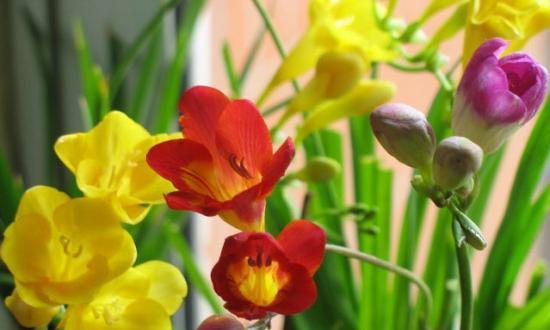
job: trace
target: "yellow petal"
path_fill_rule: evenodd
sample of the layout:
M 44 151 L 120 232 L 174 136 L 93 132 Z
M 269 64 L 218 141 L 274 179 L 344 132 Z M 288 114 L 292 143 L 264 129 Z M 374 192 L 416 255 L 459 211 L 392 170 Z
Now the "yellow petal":
M 134 224 L 142 220 L 148 212 L 151 204 L 164 203 L 163 195 L 173 190 L 171 184 L 151 170 L 145 160 L 147 152 L 154 144 L 164 141 L 181 137 L 181 133 L 169 135 L 163 134 L 151 137 L 145 129 L 122 113 L 117 111 L 110 111 L 99 124 L 88 132 L 66 135 L 59 138 L 55 145 L 55 150 L 58 156 L 75 175 L 78 187 L 88 197 L 100 198 L 110 203 L 117 213 L 121 221 Z
M 120 225 L 118 216 L 107 203 L 102 200 L 86 197 L 74 199 L 58 208 L 54 215 L 54 222 L 60 233 L 66 237 L 70 238 L 74 245 L 82 246 L 82 258 L 76 258 L 86 263 L 86 257 L 99 256 L 105 257 L 108 261 L 109 274 L 110 278 L 115 277 L 125 271 L 132 265 L 135 260 L 137 252 L 132 240 L 128 233 Z M 74 271 L 78 271 L 78 266 L 75 261 Z M 76 249 L 76 246 L 71 249 Z
M 64 164 L 73 171 L 76 169 L 78 163 L 84 159 L 89 158 L 108 163 L 118 163 L 140 142 L 150 136 L 148 132 L 142 127 L 129 118 L 124 113 L 117 111 L 110 111 L 97 126 L 93 128 L 87 133 L 81 133 L 66 135 L 59 138 L 54 147 L 55 151 Z
M 14 316 L 19 323 L 25 327 L 31 328 L 36 327 L 41 327 L 47 325 L 51 320 L 59 311 L 60 306 L 50 306 L 42 308 L 38 308 L 31 306 L 21 299 L 16 288 L 5 300 L 6 306 Z
M 436 32 L 430 40 L 429 44 L 424 48 L 428 51 L 432 49 L 436 49 L 441 43 L 451 38 L 463 28 L 466 22 L 467 18 L 468 8 L 468 4 L 464 3 L 456 8 L 452 15 L 438 28 Z
M 187 285 L 185 280 L 180 271 L 174 266 L 168 263 L 159 261 L 150 261 L 135 267 L 136 270 L 145 274 L 150 278 L 151 284 L 149 290 L 148 297 L 162 305 L 165 309 L 167 314 L 171 315 L 175 313 L 180 306 L 184 297 L 187 295 Z
M 313 131 L 325 127 L 335 121 L 347 117 L 368 114 L 378 106 L 389 101 L 395 93 L 395 87 L 391 82 L 378 80 L 370 81 L 363 80 L 358 83 L 354 89 L 342 97 L 334 100 L 327 101 L 321 104 L 313 111 L 309 115 L 298 129 L 296 141 L 297 144 Z
M 157 291 L 156 286 L 167 289 L 181 290 L 167 283 L 154 283 L 158 280 L 166 280 L 171 283 L 173 274 L 164 279 L 163 274 L 167 273 L 165 263 L 159 262 L 151 262 L 152 268 L 158 267 L 159 275 L 154 274 L 155 269 L 148 269 L 149 266 L 145 266 L 142 271 L 137 268 L 132 268 L 103 286 L 91 302 L 84 304 L 70 306 L 66 312 L 62 324 L 66 330 L 76 329 L 80 330 L 123 329 L 170 329 L 171 327 L 169 315 L 162 303 L 149 296 L 152 291 Z M 176 293 L 164 292 L 160 295 L 163 299 Z
M 17 210 L 16 218 L 23 215 L 36 214 L 40 214 L 47 218 L 51 218 L 55 209 L 60 205 L 71 199 L 68 195 L 54 188 L 46 186 L 34 186 L 25 191 L 24 195 L 22 197 Z
M 146 161 L 146 156 L 150 148 L 159 143 L 170 140 L 181 138 L 182 134 L 180 132 L 171 134 L 162 134 L 156 135 L 144 140 L 137 145 L 132 156 L 128 161 L 131 165 L 129 169 L 127 190 L 122 190 L 121 194 L 130 195 L 143 202 L 154 204 L 164 202 L 163 196 L 174 189 L 170 181 L 164 179 L 150 168 Z
M 468 2 L 468 0 L 432 0 L 428 6 L 424 11 L 419 21 L 424 22 L 439 12 L 446 9 L 447 8 L 456 5 L 461 5 Z
M 341 96 L 351 90 L 365 72 L 365 67 L 362 59 L 358 54 L 349 52 L 334 52 L 330 51 L 322 55 L 317 62 L 316 73 L 310 82 L 296 95 L 279 121 L 277 127 L 281 126 L 295 114 L 306 111 L 323 101 Z
M 50 254 L 51 248 L 50 242 L 53 238 L 54 232 L 52 221 L 54 210 L 69 200 L 67 195 L 53 188 L 45 186 L 36 186 L 27 190 L 22 197 L 18 209 L 14 222 L 6 229 L 1 251 L 3 260 L 17 279 L 25 281 L 32 281 L 47 275 L 51 269 L 50 265 L 57 259 Z

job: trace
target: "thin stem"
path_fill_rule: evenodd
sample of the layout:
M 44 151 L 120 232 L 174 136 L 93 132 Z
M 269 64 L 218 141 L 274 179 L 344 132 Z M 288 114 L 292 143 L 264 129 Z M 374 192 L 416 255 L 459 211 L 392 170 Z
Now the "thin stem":
M 388 65 L 393 68 L 401 71 L 408 72 L 422 72 L 427 70 L 425 66 L 423 66 L 415 67 L 406 65 L 396 62 L 388 62 Z
M 387 270 L 403 277 L 416 284 L 425 297 L 426 303 L 425 317 L 426 323 L 425 321 L 426 326 L 430 323 L 426 320 L 430 319 L 431 308 L 433 300 L 431 291 L 428 285 L 418 276 L 409 270 L 401 267 L 392 263 L 368 254 L 356 250 L 341 246 L 330 244 L 326 244 L 325 249 L 328 252 L 336 253 L 349 258 L 353 258 Z
M 467 248 L 467 244 L 458 244 L 458 239 L 455 234 L 455 242 L 456 254 L 458 266 L 460 283 L 461 299 L 461 315 L 460 330 L 472 330 L 473 310 L 473 294 L 471 273 L 469 260 L 469 256 Z M 456 225 L 460 226 L 455 216 L 453 216 L 453 221 Z
M 433 71 L 433 73 L 436 77 L 440 83 L 443 88 L 448 91 L 452 91 L 453 90 L 453 86 L 451 82 L 450 82 L 448 78 L 440 69 L 437 69 Z
M 261 16 L 263 20 L 266 27 L 270 33 L 278 51 L 279 55 L 284 59 L 286 56 L 286 52 L 282 43 L 281 39 L 278 34 L 273 25 L 265 8 L 260 0 L 253 0 L 253 2 Z M 299 92 L 300 88 L 298 82 L 293 78 L 292 83 L 295 92 Z
M 265 117 L 266 117 L 274 113 L 288 105 L 292 99 L 292 97 L 283 100 L 270 107 L 263 111 L 262 115 Z

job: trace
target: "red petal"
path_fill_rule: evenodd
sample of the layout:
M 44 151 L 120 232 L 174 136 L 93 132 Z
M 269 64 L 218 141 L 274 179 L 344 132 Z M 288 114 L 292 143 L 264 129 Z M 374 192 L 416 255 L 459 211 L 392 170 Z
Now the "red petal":
M 266 308 L 273 312 L 285 315 L 292 315 L 303 311 L 310 307 L 315 301 L 317 297 L 317 291 L 315 283 L 308 273 L 306 269 L 297 264 L 293 264 L 287 270 L 291 275 L 289 282 L 279 293 L 279 295 L 276 299 L 274 304 L 267 307 Z
M 254 177 L 268 164 L 273 155 L 272 146 L 268 129 L 260 113 L 252 103 L 246 100 L 236 100 L 229 103 L 223 112 L 219 119 L 220 123 L 216 133 L 216 141 L 221 153 L 224 158 L 235 157 L 237 162 L 241 162 L 248 173 Z
M 269 164 L 261 170 L 263 178 L 261 184 L 262 186 L 259 193 L 262 196 L 266 196 L 270 194 L 274 186 L 285 173 L 293 158 L 295 153 L 295 148 L 291 138 L 287 138 L 275 153 Z
M 237 195 L 229 203 L 234 206 L 231 208 L 238 208 L 237 205 L 250 203 L 254 201 L 263 200 L 269 195 L 278 181 L 284 174 L 294 156 L 294 145 L 289 137 L 281 146 L 274 155 L 270 163 L 268 163 L 262 171 L 263 177 L 260 183 Z
M 213 169 L 213 165 L 212 158 L 207 149 L 203 146 L 193 141 L 186 139 L 179 139 L 163 142 L 152 147 L 149 151 L 146 158 L 149 166 L 159 174 L 173 183 L 178 190 L 192 191 L 212 197 L 216 196 L 208 178 L 212 177 Z
M 203 86 L 196 86 L 187 90 L 180 99 L 179 104 L 179 109 L 182 114 L 180 118 L 180 124 L 183 129 L 184 136 L 189 139 L 193 140 L 203 145 L 213 154 L 216 149 L 215 138 L 215 134 L 219 119 L 224 109 L 230 101 L 222 92 L 214 88 Z
M 293 262 L 303 265 L 308 271 L 311 277 L 320 265 L 323 259 L 326 241 L 326 235 L 323 229 L 316 225 L 306 220 L 298 220 L 292 222 L 286 226 L 280 234 L 277 239 L 288 258 Z
M 207 196 L 190 191 L 185 191 L 181 190 L 183 191 L 178 191 L 167 194 L 165 197 L 167 204 L 171 209 L 192 211 L 200 213 L 206 216 L 213 216 L 219 213 L 222 207 L 221 203 Z

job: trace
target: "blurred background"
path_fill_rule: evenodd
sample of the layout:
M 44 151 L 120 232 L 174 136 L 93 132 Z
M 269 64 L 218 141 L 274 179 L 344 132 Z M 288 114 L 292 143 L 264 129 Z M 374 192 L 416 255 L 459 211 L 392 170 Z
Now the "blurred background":
M 245 98 L 255 100 L 276 70 L 280 59 L 270 38 L 265 35 L 261 19 L 250 0 L 171 1 L 147 0 L 1 0 L 0 5 L 0 142 L 2 162 L 14 179 L 25 187 L 41 184 L 51 185 L 67 191 L 71 189 L 72 177 L 57 159 L 52 148 L 53 142 L 62 134 L 84 131 L 88 124 L 82 110 L 84 106 L 99 107 L 107 106 L 133 113 L 151 132 L 176 130 L 176 100 L 180 92 L 188 86 L 198 84 L 211 85 L 229 93 L 229 83 L 224 69 L 223 48 L 232 56 L 237 72 L 247 66 L 247 55 L 257 46 L 257 57 L 250 67 L 242 93 Z M 501 218 L 521 152 L 533 122 L 516 135 L 507 151 L 482 229 L 490 242 Z M 200 219 L 197 215 L 184 232 L 206 277 L 217 258 L 224 238 L 235 231 L 221 221 Z M 399 89 L 394 101 L 410 104 L 425 112 L 439 86 L 431 74 L 405 74 L 383 67 L 380 76 L 396 83 Z M 307 0 L 265 0 L 266 6 L 288 50 L 295 43 L 307 26 Z M 411 171 L 379 150 L 386 166 L 394 170 L 394 218 L 397 229 L 402 217 Z M 209 313 L 208 305 L 192 293 L 185 303 L 185 321 L 181 318 L 178 322 L 190 329 Z M 550 35 L 546 33 L 538 36 L 530 42 L 526 50 L 546 66 L 550 66 Z M 524 269 L 524 276 L 529 273 L 533 261 L 541 257 L 550 261 L 550 227 L 546 228 Z M 395 15 L 409 21 L 418 16 L 427 0 L 417 1 L 400 1 Z M 454 62 L 462 47 L 460 36 L 445 44 L 443 50 Z M 480 279 L 487 250 L 474 254 L 474 281 Z M 118 88 L 108 96 L 101 94 L 102 79 L 118 78 Z M 282 88 L 270 97 L 267 107 L 291 95 L 291 89 Z M 0 307 L 0 329 L 15 328 L 7 312 Z M 444 12 L 426 26 L 427 35 L 447 17 L 449 12 Z M 98 66 L 91 65 L 92 83 L 85 82 L 83 64 L 86 60 Z M 521 301 L 524 295 L 526 280 L 515 289 L 514 298 Z M 434 219 L 432 215 L 424 233 L 427 242 Z M 295 134 L 292 125 L 286 125 L 286 135 Z M 420 255 L 426 255 L 427 243 L 421 246 Z M 0 199 L 0 210 L 7 201 Z M 423 260 L 419 261 L 419 272 L 423 266 Z M 196 20 L 192 14 L 201 11 Z M 349 158 L 349 150 L 343 153 Z M 545 180 L 550 176 L 547 169 Z

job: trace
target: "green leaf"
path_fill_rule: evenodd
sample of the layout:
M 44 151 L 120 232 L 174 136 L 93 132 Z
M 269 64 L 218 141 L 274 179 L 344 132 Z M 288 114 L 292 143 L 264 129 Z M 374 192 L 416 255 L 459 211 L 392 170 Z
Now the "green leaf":
M 176 108 L 179 95 L 190 42 L 193 30 L 199 14 L 204 4 L 205 0 L 190 0 L 187 4 L 177 35 L 176 50 L 175 54 L 170 64 L 162 86 L 163 92 L 160 97 L 160 102 L 153 131 L 156 133 L 166 132 L 177 113 Z
M 159 61 L 162 47 L 162 36 L 163 30 L 160 24 L 155 31 L 150 41 L 139 72 L 138 74 L 137 83 L 133 92 L 128 114 L 132 118 L 143 125 L 147 115 L 146 109 L 147 109 L 153 93 L 154 88 L 157 83 L 157 74 L 160 67 Z
M 362 182 L 357 182 L 358 186 L 363 190 L 360 202 L 378 208 L 374 218 L 374 222 L 379 232 L 375 235 L 367 235 L 359 227 L 357 233 L 360 250 L 386 260 L 390 259 L 391 218 L 392 178 L 391 171 L 382 169 L 378 160 L 372 157 L 364 157 L 361 161 Z M 380 304 L 379 301 L 389 301 L 388 276 L 386 271 L 367 264 L 361 264 L 361 293 L 358 318 L 358 324 L 367 325 L 372 329 L 382 329 L 388 324 L 388 316 L 391 311 L 391 304 Z
M 151 20 L 138 35 L 138 36 L 131 44 L 128 49 L 122 57 L 116 69 L 113 73 L 110 81 L 111 95 L 111 100 L 117 96 L 120 87 L 131 65 L 134 61 L 139 52 L 149 37 L 153 35 L 158 28 L 162 23 L 162 19 L 164 15 L 178 4 L 182 0 L 173 0 L 166 3 L 160 7 Z M 189 5 L 189 10 L 192 11 L 193 1 Z M 187 25 L 184 21 L 182 25 Z
M 524 150 L 516 175 L 505 214 L 489 256 L 481 284 L 475 312 L 478 329 L 488 329 L 495 325 L 506 307 L 511 290 L 520 268 L 540 229 L 542 223 L 533 219 L 533 213 L 542 212 L 537 209 L 542 201 L 532 204 L 535 192 L 550 152 L 550 135 L 547 130 L 550 125 L 550 102 L 546 102 L 544 108 L 540 110 L 540 115 Z
M 165 222 L 163 228 L 164 237 L 166 237 L 171 245 L 178 254 L 183 264 L 186 275 L 186 278 L 190 283 L 205 299 L 215 314 L 221 314 L 224 310 L 217 296 L 196 263 L 195 258 L 190 247 L 185 239 L 181 234 L 179 227 L 169 222 Z
M 224 41 L 222 49 L 222 53 L 224 62 L 224 66 L 226 73 L 232 93 L 232 98 L 240 98 L 241 94 L 241 88 L 239 79 L 236 74 L 234 66 L 234 61 L 231 52 L 230 47 L 227 41 Z
M 550 308 L 550 288 L 548 288 L 532 299 L 526 305 L 519 309 L 515 308 L 510 308 L 501 319 L 496 328 L 496 330 L 520 329 L 546 329 L 550 328 L 550 313 L 547 312 Z
M 0 149 L 0 200 L 2 204 L 0 208 L 0 223 L 2 226 L 1 230 L 3 231 L 14 219 L 23 190 L 21 183 L 17 181 L 16 177 L 12 174 L 4 152 Z
M 97 95 L 98 95 L 96 77 L 94 73 L 94 66 L 87 40 L 84 33 L 81 22 L 78 20 L 74 22 L 73 31 L 75 44 L 79 64 L 81 85 L 84 99 L 80 103 L 82 113 L 85 126 L 88 129 L 95 125 L 100 119 Z
M 314 329 L 320 324 L 325 324 L 335 329 L 354 329 L 356 325 L 356 309 L 357 305 L 356 290 L 351 272 L 349 260 L 333 255 L 326 255 L 322 264 L 315 277 L 318 289 L 318 298 L 315 304 L 305 312 L 301 313 L 301 317 L 306 319 L 307 329 Z M 309 188 L 312 195 L 308 214 L 319 214 L 322 210 L 338 208 L 342 206 L 343 181 L 341 175 L 333 180 L 324 183 L 310 184 Z M 313 134 L 304 141 L 304 145 L 308 159 L 317 156 L 327 156 L 341 163 L 343 158 L 342 149 L 342 139 L 339 133 L 325 130 Z M 323 226 L 329 229 L 338 236 L 339 244 L 343 244 L 342 223 L 338 217 L 324 217 L 318 221 Z M 334 292 L 339 292 L 340 299 L 334 299 Z

